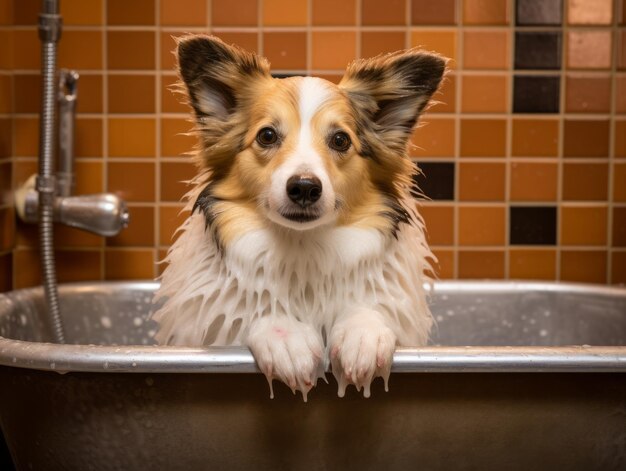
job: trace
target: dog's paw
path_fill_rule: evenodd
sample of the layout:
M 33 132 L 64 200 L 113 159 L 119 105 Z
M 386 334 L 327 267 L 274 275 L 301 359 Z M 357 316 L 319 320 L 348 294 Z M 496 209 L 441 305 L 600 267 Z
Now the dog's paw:
M 325 378 L 324 372 L 323 349 L 321 335 L 312 327 L 296 320 L 285 316 L 279 318 L 268 316 L 255 321 L 251 327 L 247 340 L 247 345 L 251 350 L 259 367 L 266 377 L 270 387 L 270 397 L 274 398 L 272 380 L 277 379 L 285 383 L 295 394 L 296 390 L 301 392 L 306 403 L 308 393 L 316 383 L 318 378 Z
M 396 341 L 396 336 L 385 324 L 380 315 L 374 311 L 362 310 L 339 321 L 332 329 L 330 339 L 330 359 L 333 373 L 339 386 L 338 393 L 339 397 L 343 397 L 347 386 L 353 383 L 359 392 L 363 387 L 365 398 L 370 397 L 370 387 L 373 380 L 377 377 L 382 377 L 385 383 L 385 390 L 388 390 L 388 382 Z

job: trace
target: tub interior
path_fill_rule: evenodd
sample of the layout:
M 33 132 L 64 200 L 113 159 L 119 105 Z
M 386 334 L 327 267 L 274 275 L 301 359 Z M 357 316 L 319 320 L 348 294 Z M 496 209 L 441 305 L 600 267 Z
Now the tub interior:
M 566 346 L 570 345 L 615 346 L 626 345 L 626 289 L 557 284 L 530 284 L 506 282 L 489 283 L 437 282 L 432 290 L 430 304 L 436 324 L 432 332 L 430 344 L 434 346 Z M 153 294 L 158 285 L 154 283 L 95 283 L 88 284 L 64 285 L 60 287 L 60 299 L 68 343 L 88 345 L 153 345 L 156 325 L 149 317 L 154 308 Z M 0 295 L 0 336 L 11 339 L 40 342 L 52 342 L 52 337 L 45 321 L 42 289 L 28 289 Z

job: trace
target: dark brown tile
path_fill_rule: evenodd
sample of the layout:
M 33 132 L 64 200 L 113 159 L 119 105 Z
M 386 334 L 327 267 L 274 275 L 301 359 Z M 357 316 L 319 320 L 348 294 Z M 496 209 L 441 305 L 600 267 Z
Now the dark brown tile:
M 263 34 L 264 55 L 270 62 L 273 70 L 282 69 L 290 69 L 299 70 L 306 69 L 307 45 L 307 34 L 304 32 L 268 32 Z
M 12 146 L 13 140 L 11 123 L 11 119 L 5 118 L 0 118 L 0 161 L 10 158 L 12 155 Z
M 59 283 L 64 283 L 95 280 L 102 280 L 102 259 L 100 250 L 60 250 L 56 252 L 57 261 L 58 279 Z
M 14 25 L 37 25 L 41 4 L 38 0 L 19 0 L 17 1 L 13 1 L 13 17 Z
M 614 120 L 614 133 L 615 137 L 614 152 L 616 157 L 626 157 L 626 120 Z
M 117 25 L 146 26 L 155 24 L 155 0 L 135 0 L 131 1 L 123 0 L 107 0 L 107 23 L 110 25 Z
M 620 252 L 615 251 L 612 255 L 612 263 L 611 278 L 610 282 L 614 284 L 619 284 L 626 285 L 626 251 Z
M 0 162 L 0 205 L 8 205 L 13 199 L 12 188 L 13 166 L 12 162 L 8 161 L 9 162 Z
M 41 104 L 41 87 L 39 75 L 15 74 L 14 79 L 14 108 L 16 113 L 39 113 Z
M 609 149 L 609 120 L 570 120 L 566 119 L 564 122 L 564 142 L 563 153 L 565 157 L 608 157 Z

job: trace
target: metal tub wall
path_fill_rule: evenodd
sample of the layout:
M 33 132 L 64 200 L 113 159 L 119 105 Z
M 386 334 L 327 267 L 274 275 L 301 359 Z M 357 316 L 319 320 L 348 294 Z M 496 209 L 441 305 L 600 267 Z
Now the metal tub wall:
M 243 349 L 188 349 L 151 346 L 154 327 L 147 318 L 155 284 L 104 284 L 61 286 L 60 294 L 70 345 L 54 345 L 42 316 L 43 304 L 40 290 L 27 290 L 0 297 L 0 403 L 0 422 L 18 469 L 169 469 L 284 469 L 288 470 L 311 469 L 625 469 L 626 457 L 626 290 L 559 285 L 438 283 L 431 303 L 438 323 L 432 348 L 398 350 L 387 394 L 380 379 L 367 400 L 351 389 L 345 399 L 338 399 L 332 376 L 310 393 L 308 404 L 281 385 L 275 385 L 277 399 L 270 400 L 266 380 L 256 370 L 251 355 Z

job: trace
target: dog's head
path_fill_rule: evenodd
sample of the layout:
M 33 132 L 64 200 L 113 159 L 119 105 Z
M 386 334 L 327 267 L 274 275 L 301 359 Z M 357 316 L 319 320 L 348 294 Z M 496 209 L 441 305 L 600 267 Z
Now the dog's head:
M 353 224 L 391 231 L 403 217 L 399 200 L 410 184 L 414 168 L 406 153 L 407 143 L 420 114 L 441 82 L 447 62 L 439 56 L 414 49 L 352 62 L 339 85 L 314 77 L 272 78 L 266 60 L 209 36 L 188 36 L 178 42 L 178 58 L 180 74 L 195 114 L 200 140 L 200 164 L 211 177 L 195 205 L 205 212 L 208 224 L 216 223 L 227 239 L 241 230 L 243 217 L 248 225 L 270 221 L 281 226 L 301 231 L 329 224 Z

